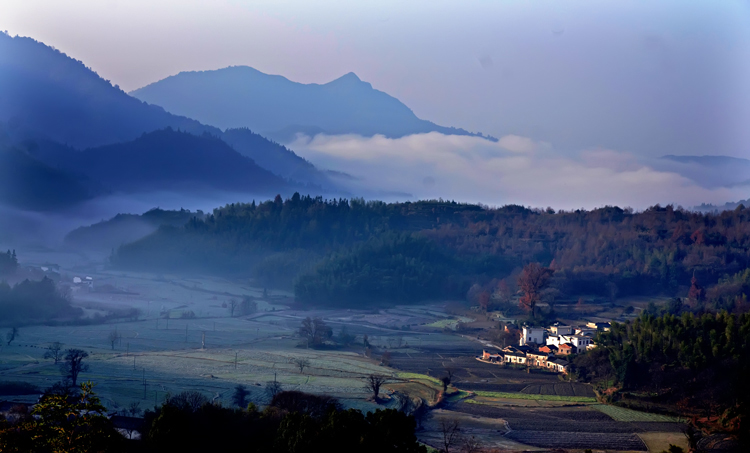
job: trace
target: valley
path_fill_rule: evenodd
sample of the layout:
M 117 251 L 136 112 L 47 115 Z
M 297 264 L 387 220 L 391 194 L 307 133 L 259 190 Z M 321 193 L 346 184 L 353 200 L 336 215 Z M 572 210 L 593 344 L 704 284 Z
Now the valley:
M 45 389 L 62 379 L 57 366 L 42 357 L 48 345 L 58 340 L 67 348 L 79 348 L 89 352 L 90 371 L 81 374 L 81 380 L 92 380 L 107 410 L 114 413 L 136 405 L 142 410 L 160 405 L 168 396 L 195 389 L 216 403 L 232 407 L 232 392 L 239 383 L 249 390 L 248 400 L 260 406 L 268 404 L 267 383 L 276 380 L 285 389 L 337 397 L 345 406 L 366 411 L 401 407 L 403 394 L 429 408 L 419 415 L 422 428 L 417 433 L 422 442 L 437 448 L 442 441 L 441 421 L 459 421 L 464 436 L 473 436 L 485 447 L 516 450 L 596 448 L 624 451 L 661 451 L 648 446 L 661 444 L 656 439 L 678 435 L 683 425 L 675 418 L 654 416 L 622 408 L 615 414 L 597 401 L 591 385 L 565 382 L 559 374 L 491 365 L 475 360 L 488 341 L 450 329 L 451 323 L 481 322 L 481 315 L 448 313 L 450 301 L 375 309 L 300 309 L 288 292 L 253 287 L 250 282 L 213 277 L 127 272 L 114 269 L 93 257 L 64 253 L 52 256 L 28 251 L 32 268 L 56 259 L 62 282 L 79 275 L 93 279 L 94 288 L 74 287 L 74 305 L 84 308 L 87 317 L 117 309 L 137 309 L 138 320 L 118 320 L 89 324 L 21 327 L 18 339 L 0 349 L 0 381 L 23 381 Z M 299 326 L 304 317 L 321 317 L 337 336 L 343 327 L 355 338 L 351 345 L 309 349 L 300 345 Z M 363 380 L 373 374 L 387 377 L 380 402 L 372 402 Z M 232 317 L 229 303 L 248 296 L 258 303 L 256 313 Z M 443 394 L 440 379 L 448 368 L 454 374 L 447 394 Z M 301 373 L 292 360 L 302 357 L 310 362 Z M 36 394 L 14 399 L 33 403 Z M 370 351 L 361 344 L 366 334 Z

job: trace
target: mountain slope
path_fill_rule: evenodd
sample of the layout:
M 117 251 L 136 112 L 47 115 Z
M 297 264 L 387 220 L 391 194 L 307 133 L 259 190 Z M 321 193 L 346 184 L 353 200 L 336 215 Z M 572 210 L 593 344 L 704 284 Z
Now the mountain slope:
M 462 129 L 443 127 L 416 117 L 413 112 L 396 98 L 375 89 L 352 73 L 325 84 L 300 84 L 276 75 L 268 75 L 247 66 L 236 66 L 213 71 L 183 72 L 129 93 L 141 100 L 162 106 L 169 111 L 224 128 L 248 127 L 274 139 L 286 142 L 297 133 L 359 134 L 365 136 L 380 134 L 391 137 L 435 131 L 447 134 L 470 135 Z
M 710 167 L 727 166 L 741 166 L 750 170 L 750 159 L 739 158 L 727 156 L 690 156 L 666 155 L 661 158 L 668 160 L 681 163 L 694 163 Z
M 155 208 L 141 215 L 135 214 L 119 214 L 108 220 L 77 228 L 66 235 L 64 239 L 67 245 L 85 249 L 110 250 L 126 243 L 133 242 L 157 230 L 161 225 L 182 226 L 192 218 L 202 219 L 204 215 L 201 211 L 193 212 L 188 210 L 170 211 Z
M 47 164 L 66 171 L 82 173 L 89 177 L 103 182 L 111 189 L 125 191 L 142 191 L 166 189 L 183 189 L 192 190 L 209 188 L 244 192 L 273 193 L 288 188 L 288 184 L 279 177 L 260 167 L 252 160 L 240 154 L 219 138 L 207 135 L 199 137 L 189 133 L 165 129 L 144 134 L 136 140 L 79 151 L 50 143 L 40 145 L 34 152 L 36 157 Z
M 673 171 L 691 179 L 701 185 L 708 188 L 746 186 L 750 177 L 750 160 L 746 159 L 726 156 L 687 156 L 667 155 L 662 157 L 653 163 L 654 168 L 660 170 Z
M 37 160 L 24 150 L 16 147 L 0 147 L 0 203 L 26 210 L 44 211 L 67 207 L 91 198 L 96 194 L 87 182 L 78 177 L 61 170 L 49 166 Z
M 0 32 L 0 124 L 7 123 L 6 134 L 11 143 L 32 140 L 40 142 L 57 142 L 80 149 L 130 141 L 145 133 L 170 127 L 200 135 L 205 132 L 227 139 L 240 153 L 252 158 L 261 166 L 282 177 L 333 189 L 333 185 L 323 173 L 291 151 L 248 130 L 228 131 L 226 135 L 218 129 L 188 118 L 173 115 L 154 105 L 149 105 L 130 96 L 100 77 L 85 65 L 42 43 L 29 38 L 11 37 Z
M 20 128 L 56 141 L 81 148 L 131 140 L 146 132 L 167 127 L 178 128 L 200 134 L 206 131 L 216 134 L 221 133 L 217 129 L 205 126 L 194 120 L 173 115 L 156 106 L 148 105 L 130 96 L 100 77 L 82 63 L 42 43 L 29 38 L 9 36 L 0 32 L 0 121 L 7 121 L 16 129 Z
M 270 141 L 246 128 L 227 129 L 220 137 L 241 154 L 252 159 L 260 166 L 283 178 L 304 183 L 310 183 L 325 187 L 332 187 L 333 185 L 329 178 L 308 161 L 281 145 Z

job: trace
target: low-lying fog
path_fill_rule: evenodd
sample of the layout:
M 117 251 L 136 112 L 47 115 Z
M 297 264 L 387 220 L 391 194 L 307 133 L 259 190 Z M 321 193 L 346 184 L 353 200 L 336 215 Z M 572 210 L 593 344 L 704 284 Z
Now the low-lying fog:
M 212 191 L 205 191 L 188 194 L 163 191 L 165 192 L 148 192 L 133 194 L 118 194 L 94 199 L 66 210 L 47 212 L 22 211 L 11 207 L 0 205 L 0 249 L 27 247 L 39 247 L 56 248 L 61 246 L 65 235 L 76 228 L 107 220 L 120 213 L 141 214 L 153 208 L 169 210 L 187 209 L 194 212 L 200 210 L 211 212 L 214 208 L 230 203 L 266 200 L 273 196 L 266 194 L 255 195 Z M 281 194 L 286 197 L 292 194 Z
M 394 193 L 407 193 L 416 199 L 439 197 L 491 205 L 513 204 L 560 209 L 592 208 L 609 205 L 642 209 L 655 204 L 674 204 L 689 208 L 704 203 L 720 204 L 746 198 L 750 193 L 746 168 L 734 168 L 726 165 L 713 168 L 693 163 L 680 163 L 658 158 L 647 158 L 625 151 L 597 148 L 574 151 L 558 150 L 551 144 L 516 135 L 505 136 L 494 142 L 477 137 L 444 135 L 439 133 L 428 133 L 392 139 L 381 136 L 363 137 L 355 135 L 299 137 L 289 147 L 320 167 L 347 173 L 354 177 L 353 191 L 365 192 L 386 189 Z

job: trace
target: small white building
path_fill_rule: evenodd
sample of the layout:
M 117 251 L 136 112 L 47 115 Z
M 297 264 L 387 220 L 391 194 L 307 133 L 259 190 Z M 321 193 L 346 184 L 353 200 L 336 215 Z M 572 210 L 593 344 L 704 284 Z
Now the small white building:
M 519 345 L 521 346 L 530 345 L 541 345 L 545 344 L 545 338 L 546 330 L 541 327 L 532 327 L 524 326 L 522 332 Z
M 585 352 L 593 342 L 591 336 L 579 335 L 574 335 L 566 337 L 570 340 L 569 343 L 576 348 L 576 352 L 579 353 Z
M 590 327 L 586 326 L 580 326 L 575 328 L 575 334 L 578 335 L 586 335 L 593 336 L 597 333 L 597 329 L 595 328 Z
M 549 332 L 554 335 L 570 335 L 574 333 L 574 329 L 572 326 L 558 325 L 554 325 L 549 328 Z

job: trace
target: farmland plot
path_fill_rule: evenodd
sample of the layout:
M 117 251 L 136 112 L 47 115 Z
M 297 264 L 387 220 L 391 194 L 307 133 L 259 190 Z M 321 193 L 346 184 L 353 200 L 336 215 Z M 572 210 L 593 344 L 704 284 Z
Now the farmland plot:
M 620 407 L 608 405 L 596 405 L 595 408 L 613 418 L 614 420 L 628 422 L 671 422 L 675 423 L 683 421 L 676 417 L 658 414 L 648 413 Z
M 544 395 L 555 395 L 563 397 L 583 397 L 594 398 L 595 395 L 591 386 L 586 384 L 576 383 L 558 383 L 554 384 L 550 384 L 530 385 L 521 390 L 522 393 Z
M 559 432 L 551 433 L 547 431 L 512 431 L 505 436 L 512 440 L 537 447 L 548 448 L 587 449 L 601 449 L 619 451 L 625 450 L 634 451 L 648 451 L 648 449 L 643 441 L 636 434 L 594 433 L 566 432 Z

